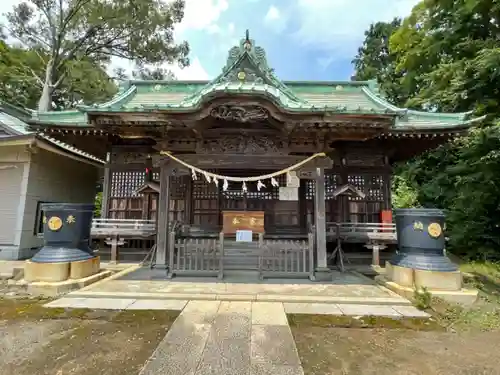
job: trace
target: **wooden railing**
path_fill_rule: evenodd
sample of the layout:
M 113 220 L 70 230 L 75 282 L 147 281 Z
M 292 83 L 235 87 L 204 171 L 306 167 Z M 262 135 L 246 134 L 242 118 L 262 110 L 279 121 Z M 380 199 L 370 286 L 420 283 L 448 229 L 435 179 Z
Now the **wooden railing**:
M 308 240 L 264 240 L 263 235 L 259 235 L 259 245 L 261 252 L 259 259 L 259 275 L 261 279 L 268 277 L 309 277 L 311 280 L 314 279 L 314 233 L 308 233 Z
M 107 218 L 103 219 L 93 219 L 92 223 L 91 234 L 93 238 L 104 237 L 111 237 L 115 236 L 124 237 L 146 237 L 154 235 L 156 232 L 156 222 L 153 220 L 118 219 L 112 219 Z
M 397 238 L 396 231 L 396 227 L 394 223 L 348 223 L 344 222 L 339 223 L 333 222 L 326 223 L 327 231 L 327 237 L 332 238 L 336 238 L 340 237 L 343 241 L 351 242 L 360 241 L 365 241 L 369 242 L 374 241 L 395 242 Z
M 224 239 L 224 234 L 220 232 L 219 239 L 207 238 L 193 239 L 181 238 L 177 236 L 175 231 L 171 231 L 169 235 L 169 277 L 176 275 L 209 276 L 216 276 L 219 278 L 223 278 Z

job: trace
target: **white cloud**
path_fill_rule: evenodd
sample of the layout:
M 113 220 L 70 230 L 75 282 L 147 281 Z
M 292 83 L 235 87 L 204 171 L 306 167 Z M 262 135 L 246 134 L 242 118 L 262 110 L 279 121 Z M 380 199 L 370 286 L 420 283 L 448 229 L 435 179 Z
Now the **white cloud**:
M 288 16 L 280 11 L 275 5 L 271 5 L 268 10 L 264 18 L 264 22 L 267 27 L 278 33 L 282 32 L 285 28 L 288 20 Z
M 273 5 L 272 4 L 269 8 L 267 13 L 265 17 L 265 21 L 267 22 L 271 22 L 280 18 L 280 12 L 278 8 Z
M 168 67 L 166 68 L 170 68 L 175 75 L 179 80 L 208 80 L 211 78 L 207 72 L 202 65 L 198 57 L 194 57 L 191 62 L 190 66 L 186 68 L 182 69 L 177 66 Z
M 171 65 L 167 64 L 162 64 L 161 67 L 172 71 L 178 80 L 208 80 L 211 78 L 207 72 L 202 65 L 198 57 L 193 57 L 190 65 L 185 68 L 181 68 L 176 64 Z M 134 63 L 127 60 L 120 59 L 114 58 L 108 70 L 109 74 L 112 75 L 114 69 L 121 68 L 125 70 L 126 74 L 130 77 L 132 76 L 132 72 L 134 68 Z
M 324 50 L 328 57 L 333 59 L 329 63 L 338 58 L 352 58 L 356 53 L 357 49 L 364 39 L 364 32 L 372 22 L 389 21 L 398 16 L 402 17 L 408 15 L 419 0 L 300 0 L 296 0 L 298 6 L 296 11 L 300 22 L 299 30 L 294 35 L 297 42 L 304 46 L 311 46 L 318 49 Z M 323 64 L 328 61 L 324 59 Z
M 216 24 L 221 14 L 228 9 L 229 5 L 227 0 L 186 0 L 184 12 L 184 17 L 181 23 L 176 28 L 176 36 L 182 36 L 182 33 L 189 29 L 194 30 L 201 30 L 206 29 Z

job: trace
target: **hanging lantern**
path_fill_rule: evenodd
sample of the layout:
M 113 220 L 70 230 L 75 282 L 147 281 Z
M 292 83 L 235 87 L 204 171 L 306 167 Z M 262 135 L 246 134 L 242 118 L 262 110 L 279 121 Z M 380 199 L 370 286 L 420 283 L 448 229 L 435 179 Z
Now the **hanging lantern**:
M 243 192 L 247 192 L 247 187 L 245 182 L 243 182 L 242 187 Z
M 273 176 L 271 179 L 271 185 L 274 187 L 279 187 L 279 184 Z
M 229 184 L 228 186 L 228 182 L 227 179 L 224 179 L 223 186 L 223 191 L 227 191 Z
M 192 167 L 191 171 L 192 175 L 192 179 L 194 180 L 197 180 L 197 176 L 195 171 Z

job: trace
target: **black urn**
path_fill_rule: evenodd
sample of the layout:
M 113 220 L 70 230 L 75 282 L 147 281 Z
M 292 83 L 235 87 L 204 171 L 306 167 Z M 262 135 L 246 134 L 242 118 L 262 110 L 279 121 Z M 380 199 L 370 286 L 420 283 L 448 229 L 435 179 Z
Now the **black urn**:
M 93 204 L 46 203 L 41 205 L 41 210 L 43 217 L 43 227 L 44 245 L 35 255 L 31 260 L 32 262 L 41 263 L 72 262 L 86 260 L 94 257 L 93 251 L 90 247 L 90 238 L 92 221 L 94 208 Z
M 457 270 L 457 266 L 445 255 L 445 241 L 444 230 L 445 216 L 443 211 L 438 209 L 420 209 L 398 209 L 394 210 L 397 235 L 398 251 L 389 262 L 393 265 L 415 269 L 445 272 L 452 272 Z

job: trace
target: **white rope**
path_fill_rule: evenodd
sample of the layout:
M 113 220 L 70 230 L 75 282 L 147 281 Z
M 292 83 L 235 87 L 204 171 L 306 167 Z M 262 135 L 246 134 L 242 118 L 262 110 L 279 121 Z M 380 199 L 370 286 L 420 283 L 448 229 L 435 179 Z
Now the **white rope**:
M 167 151 L 161 151 L 160 154 L 170 157 L 173 160 L 177 162 L 190 169 L 194 180 L 197 172 L 203 175 L 207 178 L 211 178 L 212 180 L 221 179 L 225 181 L 242 182 L 257 182 L 261 180 L 270 179 L 273 186 L 277 186 L 278 184 L 274 178 L 283 174 L 288 173 L 298 168 L 312 160 L 318 157 L 323 157 L 327 155 L 323 152 L 314 154 L 304 160 L 282 170 L 269 174 L 259 176 L 245 177 L 237 177 L 225 176 L 205 171 L 199 168 L 181 160 L 173 155 Z

